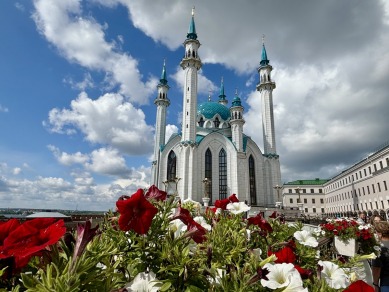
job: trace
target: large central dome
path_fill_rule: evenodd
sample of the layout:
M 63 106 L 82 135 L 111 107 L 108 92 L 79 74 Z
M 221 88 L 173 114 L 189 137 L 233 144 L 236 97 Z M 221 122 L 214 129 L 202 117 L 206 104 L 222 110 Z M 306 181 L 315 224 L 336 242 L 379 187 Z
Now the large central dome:
M 230 110 L 224 105 L 217 102 L 209 101 L 202 103 L 198 105 L 198 109 L 197 111 L 198 115 L 202 115 L 207 119 L 212 119 L 217 113 L 225 122 L 230 116 Z

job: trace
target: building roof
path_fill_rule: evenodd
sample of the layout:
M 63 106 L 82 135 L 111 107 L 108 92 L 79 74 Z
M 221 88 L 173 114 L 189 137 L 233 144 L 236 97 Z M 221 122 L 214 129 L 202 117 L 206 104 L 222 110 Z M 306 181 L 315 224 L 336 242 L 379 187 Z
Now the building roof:
M 58 212 L 38 212 L 30 215 L 26 216 L 26 218 L 69 218 L 71 217 Z
M 329 181 L 329 179 L 325 179 L 315 178 L 317 179 L 309 180 L 298 180 L 286 183 L 283 184 L 285 185 L 322 185 L 327 182 Z
M 230 110 L 224 105 L 217 102 L 212 101 L 208 101 L 202 103 L 198 105 L 198 107 L 197 111 L 198 115 L 202 115 L 207 119 L 212 119 L 217 113 L 225 121 L 229 119 L 230 115 Z

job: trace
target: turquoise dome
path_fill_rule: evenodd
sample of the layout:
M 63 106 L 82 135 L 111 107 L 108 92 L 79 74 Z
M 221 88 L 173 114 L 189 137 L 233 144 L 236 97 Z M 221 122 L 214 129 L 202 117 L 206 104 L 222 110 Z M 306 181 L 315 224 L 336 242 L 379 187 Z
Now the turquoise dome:
M 230 110 L 224 105 L 217 102 L 209 101 L 208 101 L 198 105 L 198 109 L 197 111 L 198 115 L 202 115 L 207 119 L 211 119 L 217 114 L 219 114 L 221 118 L 225 121 L 230 117 Z

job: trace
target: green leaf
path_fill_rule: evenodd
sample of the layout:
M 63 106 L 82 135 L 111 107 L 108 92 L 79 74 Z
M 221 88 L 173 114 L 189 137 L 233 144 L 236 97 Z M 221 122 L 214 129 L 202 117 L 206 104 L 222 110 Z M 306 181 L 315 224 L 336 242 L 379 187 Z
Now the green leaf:
M 171 282 L 167 282 L 165 283 L 161 286 L 160 291 L 166 291 L 171 287 L 172 283 Z

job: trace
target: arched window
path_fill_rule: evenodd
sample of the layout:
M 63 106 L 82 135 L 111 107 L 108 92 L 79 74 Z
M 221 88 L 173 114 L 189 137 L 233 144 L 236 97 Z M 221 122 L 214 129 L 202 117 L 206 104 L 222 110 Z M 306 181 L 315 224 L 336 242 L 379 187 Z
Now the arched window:
M 167 180 L 173 179 L 176 178 L 176 169 L 177 159 L 175 154 L 173 150 L 169 153 L 168 157 L 167 170 Z
M 250 201 L 251 205 L 255 205 L 257 204 L 256 195 L 256 190 L 255 171 L 255 164 L 254 159 L 251 154 L 249 158 L 249 183 Z
M 201 117 L 198 124 L 199 124 L 199 127 L 203 127 L 204 125 L 204 119 Z
M 212 199 L 212 154 L 209 147 L 205 153 L 205 179 L 206 177 L 209 181 L 207 185 L 206 186 L 206 191 L 210 199 L 211 197 Z
M 217 116 L 214 121 L 214 124 L 215 128 L 218 128 L 220 124 L 220 122 Z
M 227 198 L 227 157 L 226 153 L 224 149 L 221 149 L 219 153 L 219 199 L 223 199 Z

